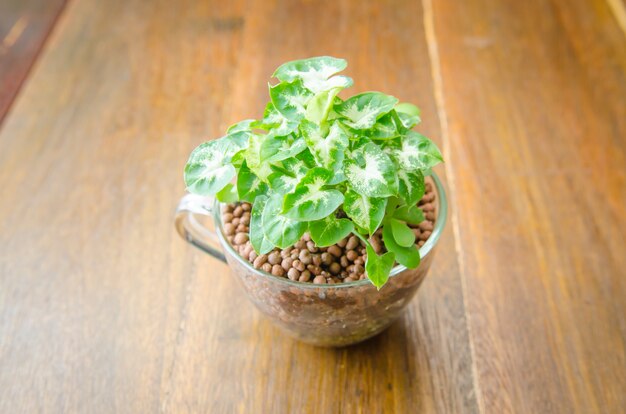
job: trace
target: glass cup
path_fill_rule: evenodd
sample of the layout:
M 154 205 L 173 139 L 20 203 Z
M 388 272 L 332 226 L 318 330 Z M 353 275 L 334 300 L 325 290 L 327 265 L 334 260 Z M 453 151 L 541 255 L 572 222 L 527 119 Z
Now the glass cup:
M 253 267 L 251 263 L 241 257 L 228 242 L 224 234 L 219 202 L 212 198 L 189 194 L 182 198 L 177 209 L 175 223 L 179 234 L 188 242 L 214 257 L 228 264 L 249 298 L 262 313 L 289 334 L 302 341 L 319 346 L 344 346 L 358 343 L 376 335 L 386 329 L 402 312 L 413 297 L 428 271 L 433 260 L 435 248 L 445 225 L 447 212 L 447 202 L 443 186 L 434 172 L 427 180 L 434 184 L 436 197 L 435 204 L 436 221 L 431 235 L 420 249 L 421 263 L 416 269 L 409 269 L 399 264 L 391 270 L 388 282 L 379 290 L 367 279 L 341 284 L 317 284 L 293 281 L 283 277 L 278 277 Z M 212 219 L 214 230 L 204 225 L 202 217 Z

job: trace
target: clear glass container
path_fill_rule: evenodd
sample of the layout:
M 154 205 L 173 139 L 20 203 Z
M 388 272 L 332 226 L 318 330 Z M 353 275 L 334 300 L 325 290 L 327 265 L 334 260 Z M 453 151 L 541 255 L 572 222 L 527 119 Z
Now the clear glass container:
M 344 346 L 360 342 L 381 332 L 400 316 L 406 305 L 410 302 L 426 275 L 433 260 L 435 248 L 445 225 L 447 212 L 447 201 L 443 187 L 437 176 L 434 174 L 426 179 L 434 183 L 436 197 L 435 208 L 436 220 L 432 234 L 420 249 L 421 263 L 415 270 L 399 265 L 393 268 L 388 281 L 379 291 L 368 279 L 348 283 L 321 285 L 295 281 L 275 276 L 253 267 L 251 263 L 241 257 L 227 241 L 223 232 L 219 203 L 214 199 L 189 194 L 182 198 L 176 213 L 176 228 L 183 238 L 205 252 L 229 264 L 231 270 L 248 297 L 262 313 L 289 334 L 304 342 L 320 346 Z M 214 229 L 210 229 L 202 223 L 202 216 L 212 218 Z

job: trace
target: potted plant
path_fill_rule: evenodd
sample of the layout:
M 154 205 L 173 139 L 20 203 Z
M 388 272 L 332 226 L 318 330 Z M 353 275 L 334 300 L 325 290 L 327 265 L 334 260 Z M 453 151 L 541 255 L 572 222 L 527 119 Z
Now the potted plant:
M 361 341 L 382 331 L 398 316 L 417 290 L 431 263 L 434 247 L 445 224 L 446 204 L 443 188 L 431 168 L 443 160 L 441 154 L 431 140 L 411 129 L 421 121 L 418 107 L 379 92 L 366 92 L 342 100 L 337 94 L 354 83 L 349 77 L 336 74 L 347 67 L 346 60 L 329 57 L 316 57 L 282 64 L 273 75 L 279 82 L 269 86 L 270 99 L 260 120 L 244 120 L 230 127 L 224 137 L 201 144 L 191 153 L 183 175 L 190 194 L 182 200 L 177 215 L 177 229 L 188 241 L 229 263 L 250 298 L 262 312 L 299 339 L 319 345 L 340 346 Z M 210 232 L 197 221 L 197 214 L 212 215 L 216 231 Z M 214 247 L 210 237 L 218 241 L 221 247 Z

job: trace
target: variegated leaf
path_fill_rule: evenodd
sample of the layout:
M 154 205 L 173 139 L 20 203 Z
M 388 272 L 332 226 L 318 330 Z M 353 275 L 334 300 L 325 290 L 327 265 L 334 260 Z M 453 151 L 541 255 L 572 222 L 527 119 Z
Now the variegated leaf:
M 250 137 L 248 148 L 245 150 L 244 155 L 248 168 L 258 177 L 263 181 L 267 181 L 267 177 L 272 173 L 269 163 L 264 160 L 262 156 L 262 146 L 267 136 L 262 135 L 252 134 Z
M 252 127 L 251 125 L 257 121 L 253 119 L 247 119 L 236 123 L 232 125 L 227 129 L 227 133 L 233 133 L 243 131 L 251 131 Z
M 293 121 L 300 121 L 305 115 L 306 109 L 306 105 L 313 95 L 306 87 L 305 89 L 300 79 L 290 82 L 282 82 L 274 86 L 270 85 L 269 90 L 271 100 L 275 108 L 285 117 Z
M 334 123 L 330 128 L 328 135 L 324 137 L 318 125 L 303 119 L 300 129 L 305 139 L 307 145 L 316 162 L 321 166 L 331 171 L 335 171 L 341 168 L 344 156 L 344 151 L 348 145 L 348 139 L 345 133 L 338 123 Z
M 311 238 L 318 247 L 326 247 L 335 244 L 350 234 L 354 229 L 353 222 L 348 219 L 342 218 L 338 219 L 332 214 L 323 219 L 309 223 L 309 231 Z
M 277 136 L 285 136 L 298 129 L 298 121 L 293 121 L 283 116 L 274 106 L 272 102 L 269 102 L 266 107 L 264 112 L 264 116 L 262 120 L 250 123 L 250 127 L 272 131 L 273 134 Z
M 272 165 L 273 173 L 269 175 L 268 180 L 273 191 L 282 194 L 286 194 L 292 192 L 309 169 L 302 160 L 295 158 L 288 158 L 277 164 L 280 165 Z
M 345 88 L 351 86 L 353 82 L 350 78 L 343 76 L 330 77 L 346 68 L 348 63 L 344 60 L 326 56 L 305 59 L 288 62 L 282 65 L 272 75 L 280 80 L 289 82 L 298 79 L 302 80 L 304 86 L 308 89 L 315 93 L 337 87 Z
M 230 162 L 234 155 L 246 147 L 250 134 L 246 132 L 237 132 L 223 137 L 217 140 L 210 141 L 202 144 L 193 150 L 185 167 L 184 176 L 185 182 L 189 191 L 196 194 L 205 195 L 214 195 L 228 184 L 229 181 L 235 176 L 236 172 L 234 167 Z
M 408 103 L 400 103 L 395 106 L 395 110 L 399 117 L 403 125 L 407 129 L 411 129 L 416 125 L 421 122 L 420 111 L 418 107 L 412 104 Z
M 306 144 L 303 138 L 299 138 L 295 139 L 291 136 L 283 137 L 270 136 L 266 137 L 265 141 L 261 144 L 261 158 L 265 161 L 272 163 L 275 163 L 295 156 L 307 148 Z
M 223 203 L 231 203 L 235 202 L 239 200 L 237 189 L 232 183 L 228 183 L 223 189 L 216 193 L 217 200 Z
M 243 201 L 254 202 L 256 197 L 267 193 L 268 189 L 268 185 L 264 182 L 248 168 L 247 164 L 244 162 L 239 170 L 237 178 L 237 189 L 239 200 Z
M 404 200 L 407 205 L 412 205 L 417 203 L 424 195 L 425 187 L 424 176 L 420 170 L 409 171 L 401 168 L 397 170 L 399 186 L 399 196 Z
M 308 120 L 318 124 L 322 122 L 326 121 L 331 108 L 333 107 L 337 94 L 344 88 L 336 87 L 319 92 L 308 102 L 305 116 Z
M 293 245 L 299 240 L 307 229 L 307 223 L 290 219 L 281 214 L 283 201 L 283 196 L 279 194 L 274 194 L 267 202 L 263 211 L 262 221 L 263 231 L 265 236 L 271 243 L 280 248 L 285 248 Z
M 401 132 L 399 130 L 396 119 L 397 115 L 393 111 L 389 113 L 380 118 L 371 129 L 364 131 L 364 135 L 365 134 L 372 139 L 379 140 L 383 140 L 392 139 L 397 137 L 401 135 Z
M 364 162 L 363 166 L 352 159 L 344 161 L 344 172 L 350 184 L 355 191 L 369 197 L 387 197 L 397 194 L 398 186 L 396 172 L 392 161 L 376 144 L 368 143 L 363 148 L 362 154 Z
M 326 189 L 325 185 L 329 182 L 333 175 L 331 171 L 318 167 L 310 169 L 296 187 L 293 193 L 287 194 L 285 197 L 283 207 L 283 213 L 285 217 L 301 221 L 312 221 L 319 220 L 333 213 L 344 201 L 344 197 L 342 193 L 334 189 Z
M 356 95 L 348 99 L 335 107 L 335 111 L 345 118 L 345 122 L 349 127 L 360 130 L 372 128 L 378 118 L 391 111 L 398 101 L 395 97 L 376 92 L 368 92 Z
M 255 198 L 251 213 L 249 229 L 249 235 L 252 246 L 257 254 L 266 254 L 274 248 L 274 244 L 270 242 L 265 235 L 263 228 L 263 212 L 267 203 L 268 197 L 262 195 Z
M 384 217 L 387 200 L 386 198 L 371 198 L 350 190 L 345 191 L 345 198 L 343 208 L 344 212 L 356 223 L 356 225 L 367 230 L 372 235 L 380 225 Z
M 399 143 L 394 143 L 385 149 L 386 152 L 391 154 L 401 167 L 409 171 L 419 169 L 423 170 L 431 168 L 444 160 L 439 150 L 431 140 L 420 134 L 414 131 L 407 131 L 406 135 L 402 137 Z

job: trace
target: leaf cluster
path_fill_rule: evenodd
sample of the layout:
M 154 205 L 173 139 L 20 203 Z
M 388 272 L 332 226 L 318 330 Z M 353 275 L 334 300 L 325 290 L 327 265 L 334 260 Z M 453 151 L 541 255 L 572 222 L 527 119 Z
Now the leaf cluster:
M 420 111 L 415 105 L 400 102 L 395 97 L 378 92 L 364 92 L 343 100 L 337 94 L 354 83 L 351 78 L 336 74 L 348 66 L 345 60 L 324 56 L 289 62 L 279 67 L 273 75 L 279 82 L 269 86 L 270 101 L 266 106 L 261 119 L 242 121 L 230 127 L 225 136 L 202 144 L 193 151 L 185 168 L 184 178 L 189 191 L 203 195 L 215 195 L 222 202 L 245 201 L 253 204 L 250 226 L 250 240 L 257 254 L 267 253 L 276 247 L 285 248 L 294 244 L 308 231 L 313 241 L 320 247 L 333 245 L 353 232 L 365 242 L 367 250 L 366 270 L 371 281 L 379 288 L 385 283 L 395 261 L 413 269 L 419 265 L 420 257 L 412 230 L 406 225 L 420 223 L 424 219 L 417 205 L 425 191 L 424 178 L 433 166 L 442 161 L 441 153 L 432 141 L 411 129 L 420 122 Z M 380 256 L 375 253 L 367 238 L 382 226 L 386 253 Z

